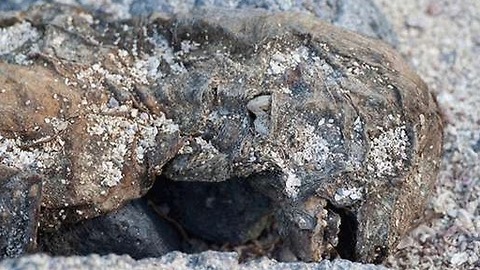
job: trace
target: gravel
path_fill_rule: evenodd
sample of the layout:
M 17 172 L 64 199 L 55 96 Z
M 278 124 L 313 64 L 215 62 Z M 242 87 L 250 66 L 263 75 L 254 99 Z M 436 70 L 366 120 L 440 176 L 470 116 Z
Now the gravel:
M 347 270 L 384 270 L 384 267 L 367 264 L 353 263 L 347 260 L 340 259 L 332 261 L 325 260 L 319 263 L 280 263 L 266 258 L 246 263 L 239 263 L 237 253 L 208 251 L 202 253 L 190 255 L 179 252 L 172 252 L 160 258 L 154 258 L 139 260 L 137 261 L 128 256 L 109 255 L 107 256 L 91 255 L 87 256 L 55 257 L 53 258 L 43 254 L 34 255 L 23 257 L 19 259 L 10 259 L 0 262 L 0 270 L 22 269 L 33 270 L 61 270 L 65 269 L 88 270 L 104 269 L 127 270 L 150 270 L 164 269 L 187 270 L 218 270 L 222 269 L 229 270 Z
M 443 110 L 445 118 L 445 139 L 443 163 L 426 217 L 400 244 L 397 252 L 388 258 L 387 266 L 397 269 L 480 269 L 480 212 L 479 208 L 480 198 L 480 96 L 477 91 L 480 87 L 480 63 L 477 58 L 480 50 L 480 1 L 474 0 L 409 0 L 401 1 L 375 0 L 393 24 L 399 39 L 399 50 L 427 83 L 432 91 L 437 94 L 438 101 Z

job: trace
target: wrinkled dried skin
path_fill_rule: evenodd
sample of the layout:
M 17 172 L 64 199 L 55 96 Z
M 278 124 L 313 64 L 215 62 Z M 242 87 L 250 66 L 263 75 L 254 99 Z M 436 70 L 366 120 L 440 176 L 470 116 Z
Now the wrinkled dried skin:
M 22 15 L 30 24 L 24 25 L 42 42 L 38 50 L 27 40 L 2 58 L 16 63 L 26 56 L 29 67 L 0 64 L 0 101 L 0 148 L 0 164 L 45 175 L 43 204 L 49 221 L 56 218 L 81 219 L 114 209 L 127 200 L 140 196 L 150 187 L 152 175 L 162 172 L 170 179 L 180 181 L 222 181 L 235 177 L 249 177 L 251 185 L 275 201 L 281 229 L 296 255 L 307 261 L 317 260 L 336 249 L 348 250 L 343 257 L 368 262 L 382 261 L 424 207 L 437 173 L 442 140 L 441 121 L 437 104 L 425 85 L 387 45 L 318 21 L 312 17 L 290 13 L 269 14 L 259 11 L 245 13 L 223 10 L 205 10 L 172 18 L 152 18 L 150 22 L 133 21 L 128 24 L 101 24 L 82 10 L 45 6 Z M 311 220 L 315 226 L 306 226 L 300 234 L 292 233 L 304 218 Z M 319 207 L 310 206 L 318 198 Z M 127 33 L 139 33 L 134 38 Z
M 39 49 L 26 38 L 21 47 L 15 48 L 11 55 L 25 55 L 27 67 L 0 63 L 0 112 L 4 117 L 0 121 L 0 163 L 18 169 L 35 171 L 45 176 L 43 207 L 43 220 L 46 225 L 56 227 L 64 220 L 74 221 L 97 216 L 117 208 L 129 200 L 142 196 L 149 189 L 155 176 L 167 160 L 177 151 L 179 140 L 177 127 L 163 115 L 142 88 L 148 82 L 144 74 L 135 73 L 133 57 L 124 50 L 106 44 L 101 46 L 97 38 L 103 38 L 91 26 L 93 17 L 82 10 L 60 5 L 51 6 L 45 5 L 20 14 L 16 20 L 26 27 L 22 35 L 38 38 Z M 16 58 L 6 54 L 6 59 Z
M 77 215 L 94 216 L 116 208 L 126 200 L 139 197 L 147 191 L 153 180 L 154 173 L 148 172 L 148 162 L 161 166 L 171 152 L 168 148 L 155 159 L 152 150 L 154 146 L 166 143 L 173 148 L 177 142 L 176 127 L 163 117 L 140 112 L 126 105 L 110 108 L 104 105 L 108 100 L 108 93 L 100 93 L 95 101 L 89 100 L 81 89 L 66 86 L 63 78 L 41 66 L 23 67 L 4 64 L 0 64 L 0 84 L 5 91 L 1 93 L 0 112 L 3 116 L 0 120 L 0 138 L 1 164 L 21 170 L 32 170 L 45 176 L 43 206 L 48 209 L 55 209 L 67 207 L 73 207 Z
M 37 175 L 19 172 L 0 165 L 0 259 L 16 257 L 20 256 L 25 253 L 35 251 L 37 243 L 37 230 L 41 199 L 42 179 Z
M 155 92 L 160 103 L 166 106 L 167 115 L 179 124 L 182 131 L 199 134 L 166 167 L 165 172 L 171 178 L 177 180 L 217 181 L 235 176 L 264 175 L 252 181 L 253 185 L 279 203 L 287 220 L 285 230 L 297 253 L 303 260 L 319 260 L 318 252 L 328 246 L 318 247 L 318 241 L 313 241 L 325 228 L 312 227 L 302 238 L 288 233 L 288 224 L 299 224 L 304 214 L 319 224 L 326 224 L 326 214 L 306 209 L 304 202 L 316 194 L 328 202 L 328 212 L 342 216 L 345 230 L 342 249 L 347 249 L 347 258 L 368 262 L 381 262 L 424 208 L 438 171 L 442 140 L 442 123 L 436 102 L 421 79 L 408 68 L 399 55 L 383 44 L 309 18 L 286 13 L 274 15 L 200 11 L 195 14 L 177 18 L 170 26 L 176 29 L 170 39 L 179 47 L 195 44 L 178 56 L 189 71 L 165 77 Z M 297 247 L 307 247 L 308 255 Z M 228 167 L 217 167 L 228 163 Z

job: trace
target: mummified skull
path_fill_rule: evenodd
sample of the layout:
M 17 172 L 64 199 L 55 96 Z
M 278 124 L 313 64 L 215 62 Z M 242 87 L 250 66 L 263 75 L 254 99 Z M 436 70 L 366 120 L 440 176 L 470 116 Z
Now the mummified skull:
M 425 85 L 388 46 L 312 19 L 291 14 L 267 15 L 263 13 L 237 14 L 203 11 L 191 16 L 177 18 L 171 25 L 176 31 L 168 38 L 180 47 L 187 42 L 195 45 L 178 56 L 187 70 L 178 74 L 166 76 L 154 91 L 159 103 L 164 104 L 166 113 L 182 130 L 194 135 L 165 169 L 165 175 L 174 180 L 221 181 L 234 176 L 247 176 L 251 185 L 277 203 L 285 234 L 293 249 L 302 260 L 318 260 L 333 246 L 341 246 L 340 255 L 364 261 L 381 261 L 404 233 L 424 207 L 438 171 L 442 140 L 442 123 L 437 104 Z
M 306 261 L 318 260 L 335 251 L 344 257 L 367 262 L 381 261 L 410 227 L 414 219 L 422 212 L 438 171 L 442 140 L 442 122 L 436 102 L 421 79 L 387 45 L 319 21 L 312 17 L 290 13 L 241 12 L 224 10 L 204 10 L 172 17 L 153 17 L 146 22 L 128 24 L 100 23 L 83 11 L 49 7 L 31 11 L 21 18 L 40 47 L 34 49 L 31 40 L 10 53 L 27 55 L 27 66 L 0 63 L 0 82 L 4 90 L 0 95 L 0 165 L 41 174 L 43 181 L 43 212 L 46 226 L 56 221 L 85 219 L 115 209 L 128 200 L 141 196 L 151 187 L 153 175 L 162 174 L 172 180 L 218 182 L 233 178 L 245 178 L 253 188 L 273 200 L 275 215 L 286 244 L 297 256 Z

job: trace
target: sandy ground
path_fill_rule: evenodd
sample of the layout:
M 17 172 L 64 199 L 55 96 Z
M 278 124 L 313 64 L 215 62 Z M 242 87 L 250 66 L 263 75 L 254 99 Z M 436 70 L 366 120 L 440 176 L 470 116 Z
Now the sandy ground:
M 436 95 L 445 115 L 445 139 L 443 165 L 438 179 L 437 186 L 426 214 L 427 219 L 400 243 L 398 252 L 388 258 L 387 265 L 394 268 L 405 269 L 480 269 L 480 79 L 480 0 L 399 0 L 395 1 L 385 0 L 375 0 L 392 23 L 399 37 L 400 44 L 399 49 L 426 82 Z

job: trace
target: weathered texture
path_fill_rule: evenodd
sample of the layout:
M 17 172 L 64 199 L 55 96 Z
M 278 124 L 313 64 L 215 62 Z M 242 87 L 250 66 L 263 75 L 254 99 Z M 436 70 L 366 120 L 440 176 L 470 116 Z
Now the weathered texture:
M 346 257 L 363 261 L 381 261 L 395 245 L 424 207 L 426 198 L 435 180 L 441 148 L 441 119 L 436 102 L 423 83 L 389 47 L 306 17 L 289 14 L 268 15 L 262 12 L 236 13 L 203 10 L 187 17 L 179 17 L 171 24 L 175 29 L 174 35 L 169 37 L 181 51 L 178 55 L 187 72 L 172 72 L 164 77 L 155 92 L 168 117 L 178 123 L 182 131 L 194 135 L 165 169 L 165 174 L 173 180 L 220 181 L 233 177 L 259 175 L 258 182 L 252 177 L 251 184 L 278 203 L 279 215 L 287 235 L 290 227 L 311 232 L 312 237 L 325 238 L 324 230 L 315 225 L 326 226 L 325 216 L 319 208 L 310 213 L 303 203 L 316 194 L 330 216 L 343 215 L 341 222 L 346 228 L 340 241 L 348 251 Z M 303 260 L 317 260 L 325 254 L 315 254 L 319 247 L 312 247 L 310 252 L 300 255 L 298 248 L 293 248 Z M 303 239 L 312 238 L 285 236 L 294 242 L 293 246 L 306 247 L 317 242 L 305 243 Z M 194 44 L 185 50 L 185 43 Z
M 99 35 L 90 25 L 91 16 L 83 11 L 63 6 L 51 7 L 37 7 L 25 15 L 29 24 L 42 27 L 37 46 L 27 39 L 22 46 L 4 54 L 6 60 L 17 61 L 9 56 L 16 50 L 27 59 L 23 64 L 39 63 L 27 67 L 3 63 L 0 64 L 1 105 L 0 134 L 1 164 L 24 170 L 31 170 L 45 175 L 42 205 L 45 209 L 45 221 L 52 226 L 56 225 L 56 220 L 76 220 L 93 217 L 119 207 L 125 201 L 139 197 L 147 191 L 153 182 L 154 177 L 166 161 L 174 155 L 179 137 L 177 126 L 153 108 L 149 110 L 148 96 L 142 95 L 142 86 L 147 83 L 146 74 L 136 74 L 135 65 L 147 64 L 134 61 L 124 50 L 106 45 L 102 46 L 93 38 Z M 79 26 L 71 34 L 66 30 L 72 23 Z
M 0 157 L 0 164 L 45 175 L 43 204 L 46 224 L 56 225 L 54 221 L 86 219 L 117 208 L 128 200 L 143 195 L 151 185 L 153 176 L 162 172 L 171 180 L 217 182 L 237 177 L 248 177 L 250 186 L 273 200 L 277 224 L 288 248 L 301 260 L 310 261 L 332 256 L 337 252 L 345 258 L 367 262 L 381 262 L 424 207 L 437 173 L 442 140 L 440 115 L 434 99 L 424 84 L 389 46 L 319 21 L 310 16 L 291 13 L 270 14 L 256 9 L 246 13 L 228 10 L 202 10 L 175 17 L 162 17 L 118 23 L 106 23 L 81 10 L 63 6 L 42 6 L 7 21 L 27 23 L 26 28 L 34 28 L 17 46 L 8 46 L 0 57 L 11 64 L 0 65 L 0 113 L 0 146 L 9 145 Z
M 365 35 L 381 39 L 393 45 L 397 45 L 397 39 L 389 22 L 373 3 L 369 0 L 298 0 L 294 1 L 282 0 L 213 0 L 183 1 L 181 2 L 173 0 L 145 0 L 145 1 L 133 1 L 130 6 L 130 13 L 133 15 L 143 15 L 153 11 L 178 13 L 179 12 L 188 12 L 200 8 L 217 8 L 244 9 L 246 13 L 249 9 L 258 8 L 276 12 L 283 11 L 303 12 L 309 15 L 313 15 L 321 19 L 334 25 L 348 29 Z
M 140 259 L 150 257 L 160 257 L 166 253 L 180 248 L 180 239 L 178 233 L 166 221 L 159 218 L 147 205 L 145 200 L 139 199 L 131 202 L 120 209 L 106 215 L 91 219 L 71 225 L 66 225 L 59 230 L 51 233 L 48 232 L 41 236 L 42 251 L 52 254 L 65 256 L 78 255 L 88 255 L 93 253 L 102 255 L 106 255 L 112 253 L 121 255 L 126 254 L 130 255 L 133 259 Z
M 154 12 L 169 13 L 173 14 L 181 12 L 185 13 L 200 8 L 225 8 L 241 10 L 247 10 L 253 8 L 263 9 L 274 12 L 283 11 L 289 11 L 300 12 L 315 16 L 334 25 L 348 29 L 367 36 L 380 39 L 395 47 L 399 43 L 390 23 L 371 0 L 298 0 L 294 1 L 284 0 L 188 0 L 181 1 L 163 0 L 138 0 L 134 1 L 126 0 L 104 0 L 100 2 L 95 0 L 17 0 L 15 1 L 4 1 L 0 2 L 0 10 L 17 10 L 26 9 L 30 4 L 51 3 L 62 3 L 75 4 L 89 9 L 94 12 L 99 12 L 104 16 L 108 15 L 112 20 L 125 19 L 137 16 L 147 16 Z
M 187 13 L 199 8 L 217 8 L 242 9 L 248 12 L 248 9 L 257 8 L 275 12 L 282 11 L 286 11 L 301 12 L 309 15 L 313 15 L 325 21 L 344 28 L 369 36 L 381 39 L 393 45 L 398 43 L 395 35 L 389 22 L 374 4 L 369 0 L 298 0 L 294 1 L 284 0 L 190 0 L 183 1 L 171 0 L 154 0 L 132 1 L 130 4 L 125 1 L 121 4 L 109 2 L 108 0 L 99 7 L 98 1 L 80 0 L 75 1 L 94 10 L 102 9 L 115 17 L 124 18 L 131 16 L 136 16 L 149 14 L 154 11 L 166 13 Z
M 15 260 L 11 259 L 0 262 L 0 270 L 28 269 L 43 270 L 56 270 L 67 269 L 90 270 L 102 269 L 129 270 L 152 270 L 165 269 L 188 270 L 194 269 L 199 270 L 291 270 L 339 270 L 343 269 L 356 270 L 386 270 L 387 268 L 370 264 L 361 264 L 339 259 L 331 261 L 326 260 L 319 263 L 281 263 L 265 258 L 260 260 L 247 263 L 238 263 L 238 254 L 232 253 L 210 251 L 197 254 L 190 255 L 178 252 L 172 252 L 160 258 L 152 258 L 135 261 L 128 256 L 118 256 L 114 255 L 104 256 L 93 255 L 82 257 L 75 256 L 69 257 L 50 257 L 46 255 L 36 255 L 26 256 Z
M 17 257 L 25 253 L 35 251 L 36 247 L 37 222 L 39 214 L 41 198 L 42 179 L 37 175 L 25 173 L 10 169 L 0 165 L 0 260 L 6 258 Z
M 40 2 L 37 0 L 8 0 L 4 1 L 1 1 L 0 4 L 0 10 L 6 11 L 17 10 L 25 10 L 29 8 L 29 6 L 37 2 Z
M 103 16 L 107 15 L 115 19 L 127 19 L 133 16 L 149 16 L 152 12 L 171 13 L 185 13 L 200 8 L 218 8 L 241 9 L 248 13 L 248 9 L 257 8 L 263 9 L 275 12 L 282 11 L 287 11 L 302 12 L 310 15 L 314 15 L 319 18 L 334 25 L 348 29 L 371 37 L 378 38 L 394 46 L 398 43 L 397 38 L 389 22 L 371 0 L 298 0 L 294 1 L 286 0 L 184 0 L 180 1 L 176 0 L 138 0 L 134 1 L 128 0 L 105 0 L 101 1 L 91 0 L 18 0 L 14 1 L 4 1 L 0 2 L 0 10 L 14 10 L 27 9 L 28 5 L 44 3 L 55 3 L 76 4 L 96 12 L 102 13 Z
M 160 115 L 156 116 L 140 112 L 127 105 L 112 107 L 107 106 L 109 95 L 106 91 L 82 90 L 78 87 L 64 84 L 68 78 L 62 77 L 48 69 L 38 65 L 26 67 L 12 65 L 1 63 L 0 68 L 0 83 L 4 92 L 1 93 L 0 120 L 1 129 L 0 134 L 1 164 L 21 170 L 29 170 L 44 175 L 42 206 L 46 209 L 45 213 L 52 224 L 53 220 L 71 218 L 76 220 L 91 217 L 119 207 L 124 201 L 138 197 L 144 194 L 153 183 L 153 165 L 150 169 L 147 164 L 153 161 L 153 155 L 148 156 L 154 147 L 163 143 L 169 144 L 154 162 L 160 166 L 169 158 L 170 148 L 176 145 L 175 141 L 178 136 L 174 125 Z

